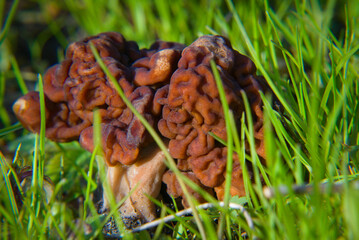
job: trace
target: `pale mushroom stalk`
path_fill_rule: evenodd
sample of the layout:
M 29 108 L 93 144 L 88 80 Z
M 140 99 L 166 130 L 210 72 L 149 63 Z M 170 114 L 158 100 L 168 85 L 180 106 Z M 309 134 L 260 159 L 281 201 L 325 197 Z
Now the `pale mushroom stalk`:
M 117 203 L 128 195 L 133 189 L 133 192 L 119 208 L 122 217 L 126 227 L 132 228 L 136 225 L 154 220 L 156 217 L 156 209 L 154 204 L 146 195 L 157 198 L 160 192 L 162 179 L 166 166 L 164 161 L 165 157 L 163 152 L 159 150 L 152 151 L 155 146 L 150 145 L 143 153 L 135 163 L 129 166 L 118 164 L 112 167 L 110 166 L 107 167 L 107 180 Z M 103 198 L 104 202 L 104 209 L 109 208 L 109 202 L 105 191 Z

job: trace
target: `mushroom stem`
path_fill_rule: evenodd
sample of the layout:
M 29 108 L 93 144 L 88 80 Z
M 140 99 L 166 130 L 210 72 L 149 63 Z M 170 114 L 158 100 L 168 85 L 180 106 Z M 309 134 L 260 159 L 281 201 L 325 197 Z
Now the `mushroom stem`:
M 154 220 L 156 217 L 156 209 L 154 204 L 146 195 L 156 198 L 159 194 L 161 186 L 162 176 L 166 168 L 164 161 L 165 157 L 162 151 L 159 150 L 153 151 L 153 147 L 149 146 L 134 165 L 126 166 L 121 164 L 111 167 L 110 165 L 107 170 L 107 178 L 116 200 L 118 202 L 129 194 L 131 190 L 135 189 L 125 202 L 121 206 L 119 209 L 123 218 L 125 226 L 131 228 L 136 225 Z M 109 202 L 105 192 L 104 194 L 104 208 L 108 210 Z M 148 149 L 152 147 L 152 151 Z

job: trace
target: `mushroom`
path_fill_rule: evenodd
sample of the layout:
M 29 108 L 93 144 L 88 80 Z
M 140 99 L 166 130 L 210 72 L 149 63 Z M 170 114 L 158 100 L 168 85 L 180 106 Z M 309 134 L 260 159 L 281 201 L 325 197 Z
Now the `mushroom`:
M 199 38 L 188 47 L 178 43 L 157 41 L 148 49 L 139 50 L 136 42 L 126 41 L 121 34 L 110 32 L 90 37 L 70 45 L 67 50 L 66 57 L 62 62 L 48 69 L 44 78 L 44 87 L 46 111 L 46 137 L 59 142 L 78 140 L 83 147 L 89 151 L 94 151 L 93 134 L 93 111 L 97 108 L 102 119 L 101 128 L 103 150 L 107 168 L 107 179 L 116 200 L 120 201 L 133 190 L 131 195 L 119 209 L 128 227 L 152 220 L 156 217 L 155 207 L 145 194 L 158 198 L 162 180 L 167 186 L 167 192 L 175 197 L 182 197 L 184 206 L 188 205 L 174 173 L 166 168 L 164 161 L 164 155 L 158 148 L 142 124 L 120 98 L 111 82 L 96 61 L 89 47 L 90 43 L 94 44 L 107 68 L 119 83 L 125 94 L 135 108 L 161 135 L 168 144 L 170 154 L 176 159 L 178 168 L 188 177 L 205 190 L 219 199 L 223 199 L 227 148 L 215 141 L 210 132 L 223 139 L 227 138 L 223 110 L 210 64 L 213 58 L 220 73 L 228 103 L 238 123 L 244 109 L 240 92 L 244 91 L 248 96 L 254 121 L 257 151 L 263 158 L 262 107 L 259 91 L 266 89 L 260 77 L 255 75 L 256 69 L 252 61 L 234 50 L 228 40 L 219 36 L 203 36 Z M 24 127 L 33 132 L 40 132 L 40 115 L 39 92 L 30 92 L 15 102 L 13 110 Z M 244 195 L 241 171 L 238 156 L 234 153 L 231 195 Z M 191 193 L 201 202 L 206 201 L 190 188 Z M 104 194 L 104 209 L 109 206 L 108 196 Z

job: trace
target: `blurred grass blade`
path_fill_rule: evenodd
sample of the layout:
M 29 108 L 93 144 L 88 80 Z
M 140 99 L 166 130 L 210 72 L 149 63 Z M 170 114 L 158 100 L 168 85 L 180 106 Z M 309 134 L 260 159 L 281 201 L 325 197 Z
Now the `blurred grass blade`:
M 125 226 L 119 213 L 118 209 L 126 199 L 130 196 L 131 192 L 117 204 L 114 194 L 111 190 L 111 186 L 107 180 L 107 174 L 106 169 L 105 162 L 103 158 L 102 146 L 101 123 L 101 117 L 99 111 L 95 109 L 93 119 L 94 123 L 93 124 L 93 143 L 95 147 L 91 157 L 90 161 L 94 161 L 96 159 L 99 171 L 100 181 L 101 179 L 103 189 L 103 193 L 106 197 L 109 203 L 110 212 L 104 221 L 105 222 L 101 225 L 105 225 L 109 220 L 112 216 L 117 226 L 120 229 L 124 238 L 131 238 L 131 233 L 127 231 Z M 88 193 L 86 192 L 85 199 L 83 215 L 83 220 L 85 220 L 87 216 L 87 208 L 91 200 L 90 201 Z M 94 166 L 90 166 L 89 172 L 86 179 L 88 184 L 87 187 L 87 191 L 90 191 L 90 186 L 93 180 L 91 178 L 89 173 Z
M 6 108 L 5 109 L 4 103 L 4 99 L 7 91 L 6 90 L 6 84 L 5 73 L 1 71 L 1 65 L 0 68 L 0 123 L 2 122 L 3 125 L 1 126 L 8 127 L 11 125 L 11 120 Z M 1 63 L 1 55 L 0 57 L 0 65 Z M 1 138 L 1 134 L 0 132 L 0 136 Z
M 210 63 L 219 94 L 221 103 L 222 104 L 225 121 L 226 126 L 227 140 L 227 159 L 225 179 L 224 206 L 224 208 L 228 208 L 230 196 L 230 191 L 232 179 L 233 159 L 233 139 L 231 126 L 230 121 L 230 111 L 228 103 L 226 99 L 226 95 L 224 89 L 221 78 L 218 71 L 217 66 L 213 59 L 212 59 Z M 226 217 L 226 213 L 222 213 L 219 221 L 219 225 L 217 233 L 218 240 L 222 238 L 225 222 Z
M 227 153 L 226 180 L 225 188 L 224 203 L 227 207 L 229 203 L 230 193 L 231 181 L 232 177 L 233 159 L 233 139 L 231 126 L 230 121 L 230 111 L 228 103 L 226 99 L 226 97 L 223 85 L 216 65 L 213 59 L 210 63 L 211 64 L 211 68 L 216 82 L 220 98 L 223 109 L 226 126 L 227 138 L 227 147 L 228 151 Z
M 42 195 L 44 175 L 44 163 L 45 141 L 46 115 L 45 100 L 42 78 L 41 75 L 38 75 L 39 85 L 40 112 L 40 117 L 41 121 L 40 126 L 40 134 L 35 134 L 34 151 L 32 161 L 32 167 L 31 196 L 31 203 L 30 205 L 33 210 L 34 214 L 30 216 L 28 226 L 28 232 L 31 232 L 33 228 L 34 223 L 37 230 L 39 228 L 38 223 L 38 219 L 41 209 L 41 204 L 43 200 L 41 196 Z
M 13 69 L 13 73 L 14 73 L 19 86 L 22 94 L 24 95 L 28 93 L 29 92 L 24 80 L 21 73 L 20 69 L 16 60 L 14 56 L 11 56 L 10 61 Z
M 18 130 L 22 129 L 24 127 L 21 125 L 22 124 L 18 122 L 18 123 L 13 124 L 12 126 L 1 129 L 0 130 L 0 137 L 2 137 Z
M 95 160 L 97 154 L 99 154 L 99 147 L 100 147 L 97 143 L 91 156 L 88 173 L 86 192 L 85 196 L 84 205 L 83 216 L 83 220 L 85 221 L 87 217 L 87 210 L 89 203 L 91 201 L 90 194 L 92 188 L 93 190 L 93 186 L 97 187 L 97 184 L 93 181 L 92 177 L 94 168 L 94 164 Z
M 39 142 L 39 148 L 40 152 L 39 159 L 39 172 L 38 178 L 39 188 L 42 189 L 44 176 L 44 170 L 45 150 L 45 143 L 46 117 L 45 96 L 43 82 L 42 77 L 39 73 L 38 77 L 39 81 L 39 87 L 40 107 L 40 113 L 41 121 L 40 125 Z
M 0 46 L 1 46 L 3 42 L 7 35 L 8 30 L 9 30 L 13 19 L 15 15 L 16 10 L 19 3 L 19 0 L 14 0 L 8 13 L 8 15 L 2 28 L 0 35 Z
M 1 170 L 7 191 L 10 203 L 11 206 L 14 219 L 14 222 L 18 223 L 17 222 L 18 217 L 19 219 L 19 212 L 15 198 L 14 192 L 12 188 L 12 187 L 7 171 L 8 166 L 5 158 L 1 152 L 0 153 L 0 164 Z
M 250 106 L 249 101 L 245 92 L 246 91 L 241 91 L 243 101 L 244 103 L 246 113 L 248 129 L 248 134 L 247 139 L 249 143 L 250 151 L 252 162 L 254 169 L 254 175 L 256 183 L 260 185 L 261 183 L 260 177 L 261 178 L 262 177 L 266 185 L 270 186 L 271 184 L 266 172 L 265 168 L 259 159 L 255 147 L 254 128 L 253 124 L 253 120 Z M 257 173 L 255 172 L 259 169 L 260 170 L 261 176 Z

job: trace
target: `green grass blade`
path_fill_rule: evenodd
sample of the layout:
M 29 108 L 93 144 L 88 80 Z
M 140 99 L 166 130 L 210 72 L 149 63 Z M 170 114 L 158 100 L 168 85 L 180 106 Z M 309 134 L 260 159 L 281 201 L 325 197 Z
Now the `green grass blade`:
M 5 80 L 6 82 L 5 76 L 3 72 L 0 72 L 0 120 L 5 127 L 8 128 L 11 124 L 11 120 L 9 115 L 4 105 L 4 99 L 6 91 L 6 85 Z M 3 130 L 0 130 L 0 137 L 1 135 L 1 131 Z
M 221 78 L 214 60 L 211 60 L 210 65 L 211 63 L 211 68 L 214 75 L 222 106 L 226 125 L 227 139 L 227 159 L 225 184 L 224 203 L 224 208 L 228 208 L 230 196 L 231 181 L 232 177 L 233 161 L 233 144 L 232 129 L 230 129 L 231 124 L 230 123 L 230 111 Z M 225 214 L 221 214 L 221 217 L 219 221 L 219 225 L 217 235 L 220 240 L 222 237 L 226 216 Z
M 20 69 L 16 60 L 14 56 L 11 56 L 10 61 L 13 69 L 13 73 L 14 73 L 19 86 L 22 94 L 24 95 L 28 93 L 28 89 L 22 76 Z
M 14 227 L 16 231 L 22 232 L 23 228 L 23 224 L 21 221 L 21 214 L 18 207 L 14 192 L 13 187 L 18 189 L 18 193 L 21 195 L 16 197 L 20 198 L 24 197 L 23 196 L 22 190 L 19 181 L 18 177 L 15 171 L 12 166 L 8 163 L 2 153 L 0 151 L 0 166 L 3 176 L 8 195 L 7 196 L 9 199 L 9 203 L 11 207 L 12 213 L 12 214 L 8 212 L 8 209 L 5 209 L 1 208 L 0 211 L 1 215 L 6 218 L 9 223 L 12 223 L 11 226 L 16 226 Z M 17 155 L 20 147 L 18 147 L 15 157 L 13 161 L 14 162 L 16 161 Z M 11 176 L 14 181 L 12 184 L 11 180 Z M 6 173 L 5 175 L 7 167 L 8 168 L 7 175 Z
M 233 160 L 233 142 L 232 129 L 229 127 L 231 126 L 230 121 L 230 115 L 229 117 L 230 111 L 229 106 L 227 101 L 224 89 L 221 78 L 218 71 L 217 67 L 214 61 L 213 60 L 209 63 L 211 63 L 211 67 L 217 86 L 221 102 L 223 109 L 226 126 L 227 138 L 227 147 L 228 151 L 227 156 L 226 177 L 225 192 L 224 199 L 225 207 L 228 207 L 230 195 L 229 189 L 230 190 L 232 176 Z
M 6 18 L 5 24 L 4 24 L 0 34 L 0 44 L 1 46 L 6 37 L 9 30 L 14 17 L 15 17 L 16 10 L 19 3 L 19 0 L 14 0 L 8 13 L 7 20 Z
M 38 76 L 39 80 L 39 87 L 40 107 L 41 123 L 40 123 L 39 144 L 39 149 L 40 153 L 39 158 L 39 172 L 38 178 L 39 188 L 42 189 L 44 176 L 44 170 L 45 150 L 45 140 L 46 120 L 46 113 L 45 100 L 45 96 L 43 87 L 43 83 L 42 76 L 40 75 Z
M 253 122 L 250 105 L 249 106 L 249 101 L 244 91 L 241 91 L 242 96 L 244 103 L 247 118 L 248 130 L 248 140 L 250 148 L 250 152 L 252 161 L 254 168 L 255 180 L 258 185 L 262 185 L 260 183 L 260 178 L 259 174 L 256 175 L 257 166 L 260 171 L 262 177 L 267 186 L 270 186 L 271 184 L 267 175 L 265 168 L 261 162 L 260 161 L 256 152 L 254 138 L 254 131 Z
M 23 129 L 23 125 L 22 127 L 21 123 L 17 122 L 19 123 L 16 123 L 9 127 L 4 128 L 0 130 L 0 137 L 6 136 L 7 135 L 18 130 Z
M 85 195 L 83 215 L 83 221 L 85 221 L 87 217 L 87 210 L 89 203 L 91 200 L 90 196 L 91 190 L 92 188 L 93 190 L 93 186 L 97 186 L 97 184 L 93 181 L 92 177 L 94 168 L 94 164 L 96 155 L 99 154 L 99 145 L 97 144 L 91 156 L 88 173 L 87 176 L 89 178 L 85 179 L 87 180 L 86 194 Z
M 18 224 L 13 220 L 16 220 L 11 212 L 9 212 L 7 208 L 4 206 L 0 205 L 0 213 L 4 221 L 4 225 L 5 223 L 9 223 L 10 225 L 14 225 Z
M 0 166 L 3 177 L 7 191 L 11 207 L 14 219 L 14 223 L 15 221 L 17 224 L 17 220 L 19 217 L 19 212 L 15 198 L 15 196 L 12 188 L 11 183 L 6 170 L 8 166 L 5 158 L 1 152 L 0 153 Z

